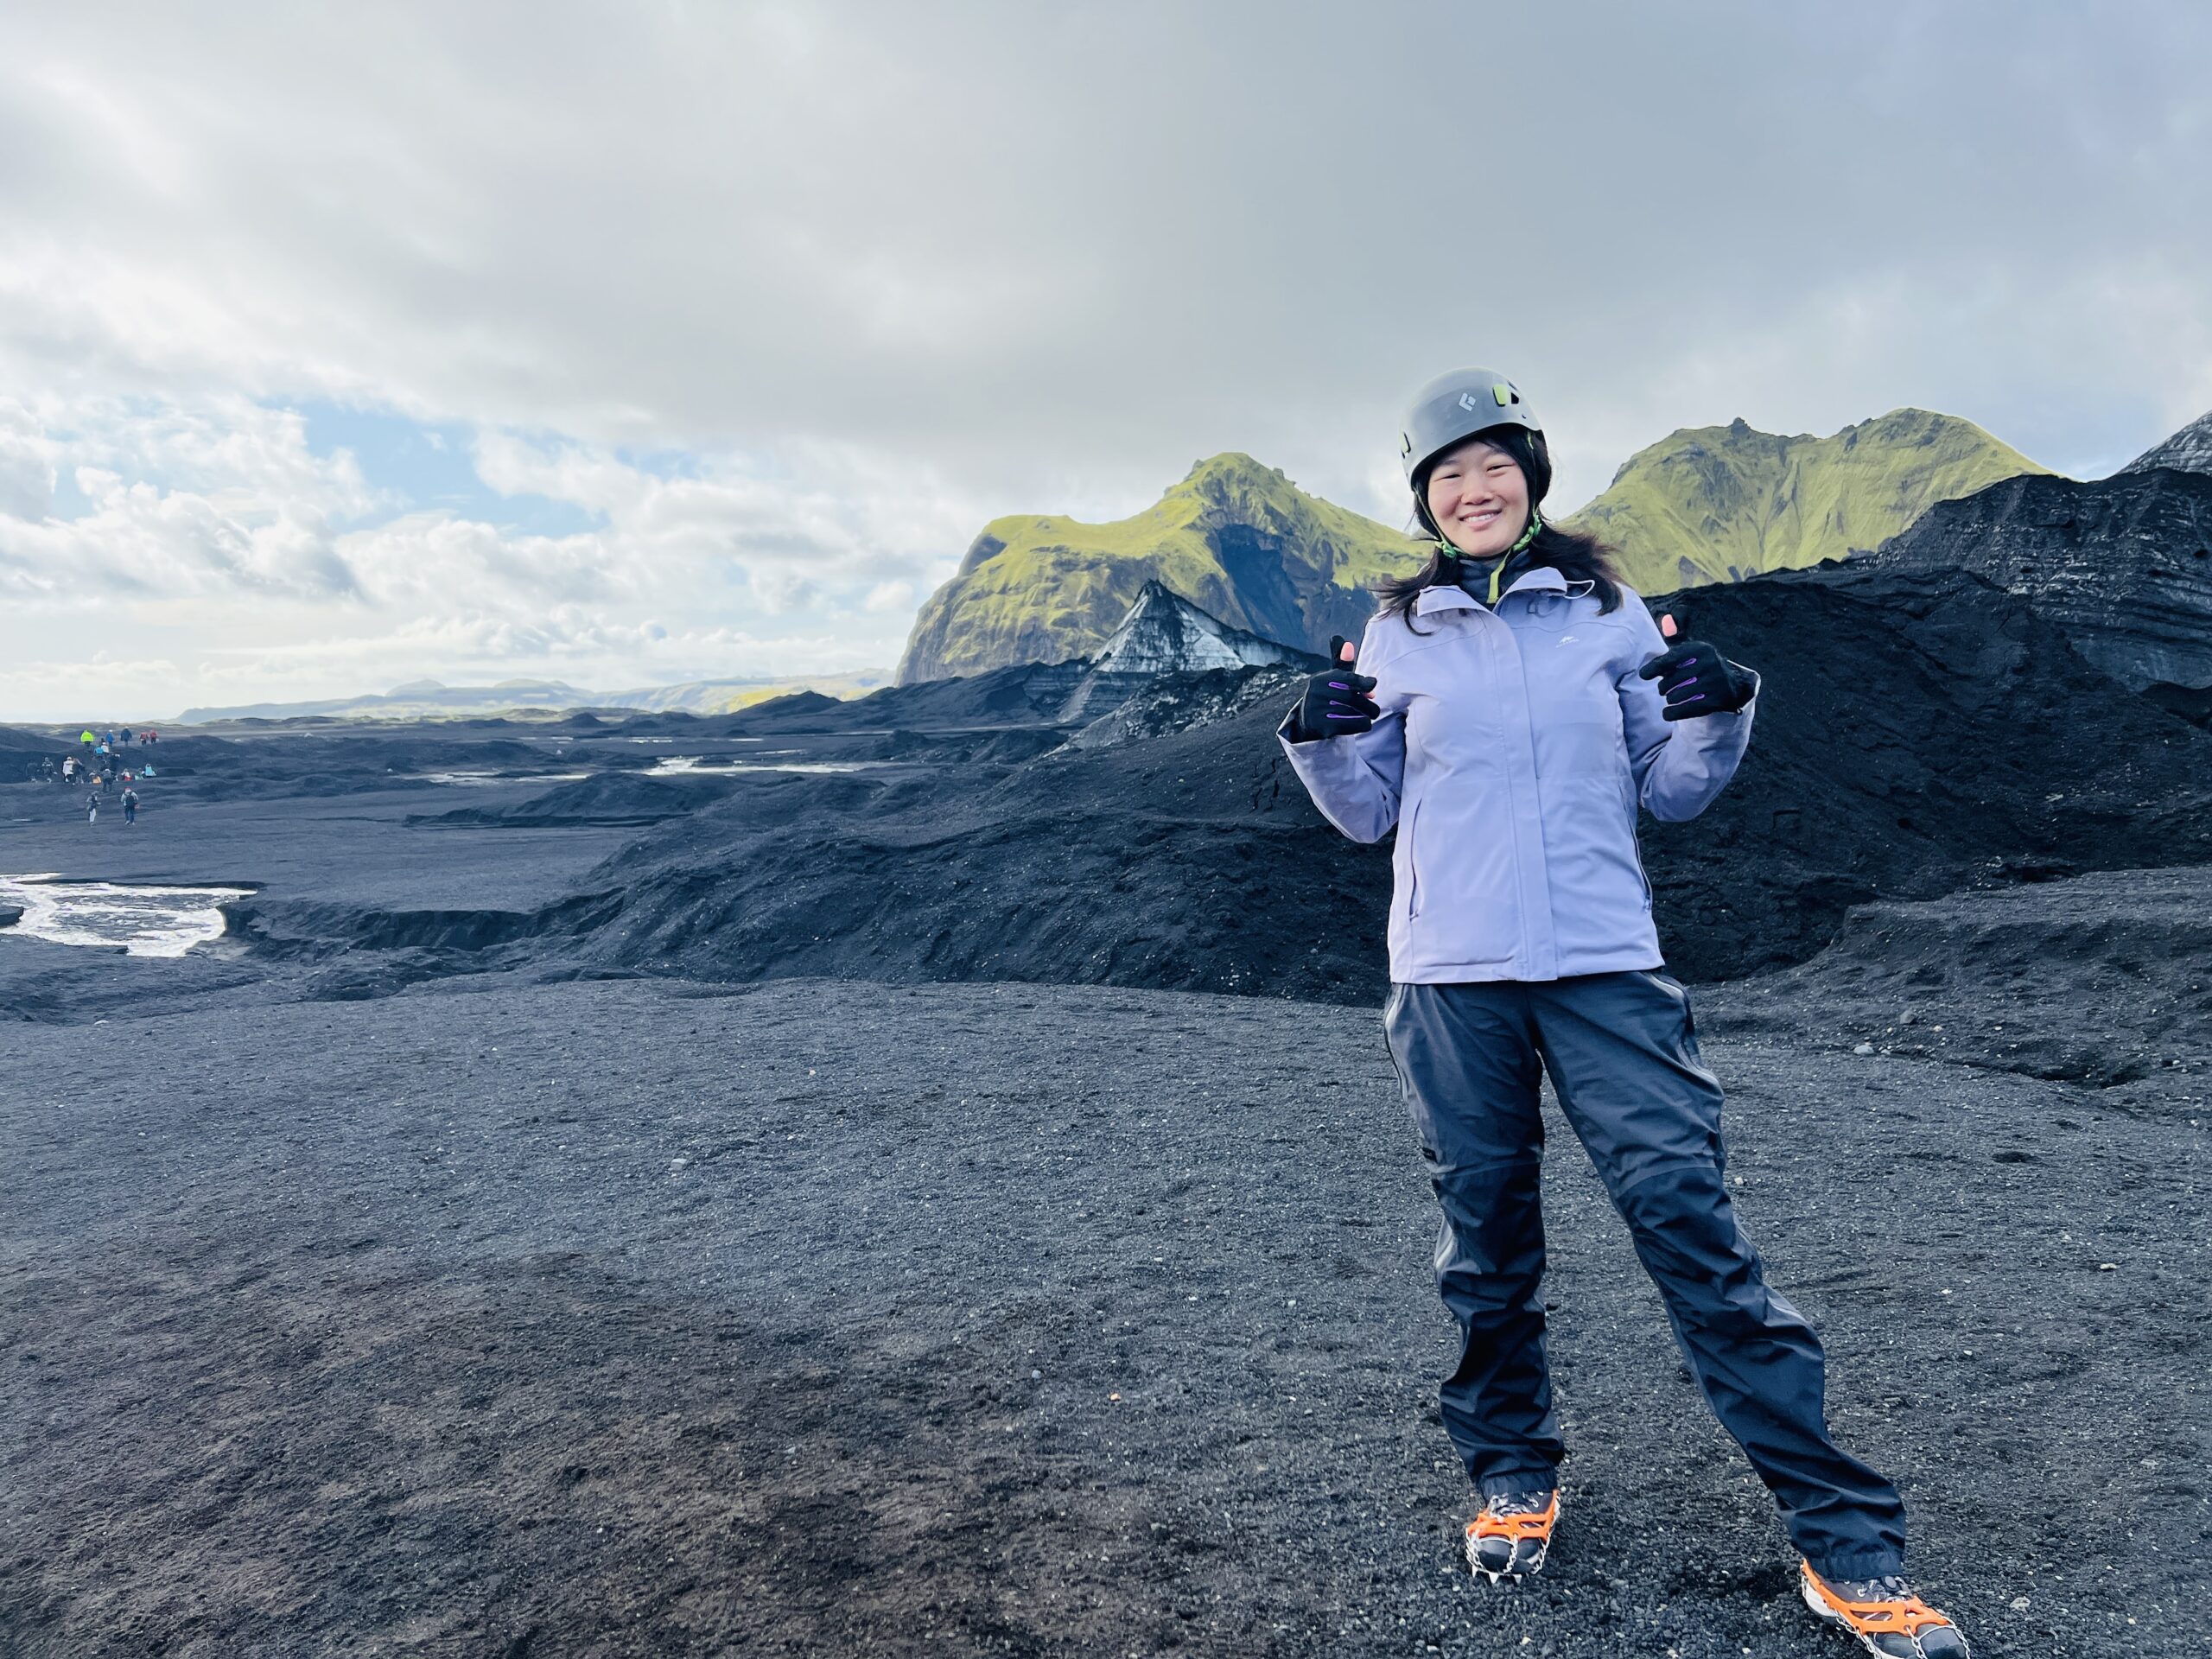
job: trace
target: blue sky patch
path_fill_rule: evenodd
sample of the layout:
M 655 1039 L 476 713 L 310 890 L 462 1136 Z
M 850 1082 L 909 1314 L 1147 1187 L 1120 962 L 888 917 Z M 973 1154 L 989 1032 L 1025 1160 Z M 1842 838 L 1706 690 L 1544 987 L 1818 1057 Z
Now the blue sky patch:
M 601 518 L 576 505 L 532 493 L 508 496 L 492 488 L 476 472 L 471 454 L 474 428 L 463 423 L 425 423 L 392 413 L 322 402 L 295 404 L 305 419 L 307 444 L 312 454 L 324 459 L 340 448 L 352 452 L 365 480 L 372 486 L 401 496 L 410 511 L 441 511 L 523 534 L 564 537 L 604 527 Z

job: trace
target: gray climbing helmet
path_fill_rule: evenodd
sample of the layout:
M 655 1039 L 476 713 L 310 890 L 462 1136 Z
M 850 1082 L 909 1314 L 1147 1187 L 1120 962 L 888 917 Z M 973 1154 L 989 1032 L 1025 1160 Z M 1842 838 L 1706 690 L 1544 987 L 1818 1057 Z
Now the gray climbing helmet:
M 1409 485 L 1441 453 L 1469 437 L 1501 426 L 1516 426 L 1541 437 L 1542 428 L 1516 386 L 1503 375 L 1480 367 L 1452 371 L 1427 383 L 1414 396 L 1402 424 L 1402 459 Z

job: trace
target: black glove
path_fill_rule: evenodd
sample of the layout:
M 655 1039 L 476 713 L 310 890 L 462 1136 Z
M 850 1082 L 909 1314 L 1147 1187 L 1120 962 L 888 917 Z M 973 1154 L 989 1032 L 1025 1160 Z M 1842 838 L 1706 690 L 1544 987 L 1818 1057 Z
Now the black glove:
M 1673 640 L 1671 616 L 1662 620 L 1672 648 L 1644 663 L 1639 670 L 1640 678 L 1657 678 L 1667 700 L 1662 718 L 1669 721 L 1739 709 L 1751 700 L 1757 688 L 1757 677 L 1725 659 L 1715 646 L 1698 639 Z
M 1294 709 L 1288 729 L 1291 741 L 1303 742 L 1363 732 L 1370 728 L 1380 710 L 1370 695 L 1376 683 L 1373 677 L 1353 672 L 1354 648 L 1341 636 L 1333 636 L 1329 654 L 1335 667 L 1311 677 L 1300 703 Z

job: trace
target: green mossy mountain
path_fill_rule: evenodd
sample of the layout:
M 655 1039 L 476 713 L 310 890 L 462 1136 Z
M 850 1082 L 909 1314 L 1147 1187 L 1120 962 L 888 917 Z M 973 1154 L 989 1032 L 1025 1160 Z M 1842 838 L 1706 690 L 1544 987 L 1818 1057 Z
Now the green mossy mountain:
M 1064 517 L 1008 516 L 984 527 L 953 577 L 922 606 L 896 674 L 899 683 L 946 678 L 1029 662 L 1058 662 L 1096 654 L 1150 579 L 1230 626 L 1319 654 L 1332 633 L 1358 634 L 1373 607 L 1365 586 L 1379 575 L 1411 573 L 1427 558 L 1427 543 L 1296 489 L 1280 472 L 1235 452 L 1199 462 L 1153 507 L 1123 520 L 1093 525 Z M 1764 434 L 1744 423 L 1679 430 L 1629 459 L 1606 491 L 1564 523 L 1606 540 L 1630 585 L 1649 595 L 1818 563 L 1875 547 L 1907 529 L 1929 505 L 2044 468 L 1966 420 L 1908 407 L 1822 437 Z
M 1905 530 L 1936 501 L 1964 497 L 2008 477 L 2049 473 L 1968 420 L 1906 407 L 1823 437 L 1765 434 L 1737 419 L 1727 426 L 1681 429 L 1630 457 L 1603 493 L 1563 523 L 1566 527 L 1596 534 L 1614 550 L 1624 577 L 1640 593 L 1656 594 L 1820 563 L 1873 548 Z
M 1301 492 L 1276 470 L 1234 452 L 1199 462 L 1154 505 L 1128 518 L 1096 525 L 1062 517 L 1011 516 L 993 520 L 976 539 L 954 577 L 929 598 L 918 614 L 896 675 L 899 684 L 968 675 L 1027 662 L 1055 662 L 1092 655 L 1114 632 L 1148 580 L 1154 580 L 1224 623 L 1320 655 L 1332 632 L 1357 636 L 1373 609 L 1368 582 L 1420 569 L 1424 546 L 1404 533 Z

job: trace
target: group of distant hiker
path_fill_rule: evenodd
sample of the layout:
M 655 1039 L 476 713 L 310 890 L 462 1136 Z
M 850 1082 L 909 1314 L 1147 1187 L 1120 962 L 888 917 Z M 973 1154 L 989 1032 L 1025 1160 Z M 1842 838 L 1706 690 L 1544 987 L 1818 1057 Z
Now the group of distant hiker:
M 127 766 L 120 751 L 134 744 L 150 751 L 159 740 L 156 730 L 121 728 L 98 733 L 88 728 L 79 733 L 79 754 L 67 754 L 57 762 L 53 755 L 43 756 L 30 767 L 33 780 L 54 783 L 73 791 L 81 782 L 88 790 L 85 810 L 88 824 L 97 824 L 104 795 L 113 798 L 121 808 L 126 824 L 135 823 L 140 802 L 136 784 L 157 777 L 157 767 L 150 758 Z

